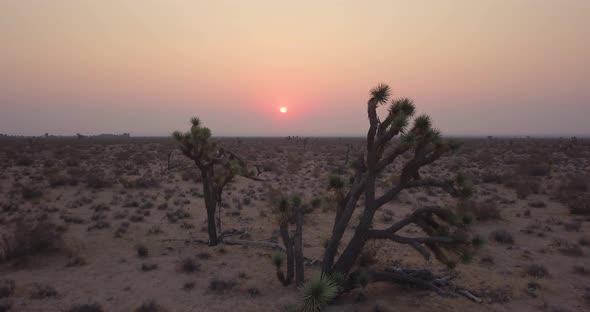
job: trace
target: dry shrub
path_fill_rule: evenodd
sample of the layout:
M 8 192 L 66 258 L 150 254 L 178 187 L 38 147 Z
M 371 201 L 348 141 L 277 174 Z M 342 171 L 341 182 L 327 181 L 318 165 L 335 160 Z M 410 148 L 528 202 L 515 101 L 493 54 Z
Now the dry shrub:
M 24 155 L 22 155 L 16 159 L 16 165 L 19 166 L 29 166 L 33 165 L 34 162 L 32 158 L 28 156 Z
M 515 190 L 516 194 L 519 199 L 523 199 L 527 198 L 531 194 L 536 194 L 540 193 L 541 189 L 541 184 L 539 180 L 533 177 L 527 176 L 513 176 L 505 179 L 504 185 Z
M 64 186 L 71 185 L 69 186 L 74 186 L 78 184 L 78 181 L 74 176 L 62 173 L 52 174 L 48 179 L 49 185 L 52 187 Z
M 590 194 L 588 194 L 588 190 L 590 190 L 589 178 L 584 175 L 569 175 L 566 179 L 560 186 L 555 196 L 558 199 L 566 205 L 571 213 L 574 214 L 586 215 L 590 214 Z
M 230 290 L 237 285 L 237 283 L 233 278 L 216 276 L 212 278 L 211 278 L 209 282 L 209 290 L 213 291 L 217 293 L 223 293 L 229 290 Z
M 499 229 L 492 232 L 492 236 L 495 241 L 500 243 L 507 244 L 512 244 L 514 243 L 514 239 L 511 233 L 507 231 L 502 229 Z
M 52 252 L 64 249 L 62 232 L 56 225 L 48 222 L 26 223 L 22 221 L 18 221 L 12 234 L 6 234 L 2 235 L 0 243 L 0 260 L 25 259 L 30 256 L 38 254 Z
M 135 312 L 163 312 L 168 311 L 165 309 L 154 301 L 155 300 L 151 300 L 149 301 L 144 303 L 139 307 L 136 310 L 135 308 Z
M 42 196 L 42 193 L 41 188 L 35 185 L 27 185 L 22 187 L 21 192 L 23 199 L 34 199 L 38 198 Z
M 567 204 L 569 210 L 571 214 L 588 215 L 590 214 L 590 195 L 585 195 L 583 196 L 570 199 Z
M 532 277 L 539 278 L 544 278 L 549 276 L 548 270 L 542 265 L 538 264 L 531 264 L 527 266 L 526 265 L 525 272 L 526 274 Z
M 262 170 L 265 172 L 274 172 L 278 174 L 279 174 L 283 171 L 281 171 L 279 163 L 275 161 L 269 161 L 271 160 L 267 161 L 266 161 L 261 164 Z
M 102 188 L 110 187 L 113 183 L 112 179 L 108 176 L 104 170 L 99 168 L 92 168 L 87 174 L 85 178 L 86 185 L 91 188 L 99 189 Z
M 102 312 L 106 311 L 101 307 L 101 305 L 97 303 L 92 303 L 90 304 L 78 304 L 73 306 L 66 310 L 64 311 L 67 312 Z
M 186 168 L 182 173 L 181 177 L 183 181 L 192 181 L 196 183 L 198 183 L 202 182 L 202 179 L 201 174 L 199 170 L 195 168 Z
M 122 179 L 120 181 L 122 185 L 126 188 L 142 188 L 140 189 L 154 188 L 158 187 L 161 183 L 153 176 L 148 174 L 144 174 L 144 175 L 138 178 L 130 180 Z
M 301 168 L 303 161 L 300 157 L 290 156 L 287 161 L 287 172 L 290 174 L 294 174 L 298 172 Z
M 478 202 L 471 200 L 463 200 L 458 202 L 456 210 L 458 214 L 465 216 L 471 216 L 479 221 L 496 220 L 501 219 L 501 211 L 497 205 L 495 201 Z
M 530 159 L 520 162 L 517 170 L 520 174 L 537 177 L 548 176 L 551 171 L 551 164 L 541 159 L 535 158 Z
M 14 280 L 3 280 L 1 281 L 0 282 L 0 298 L 4 298 L 9 297 L 13 295 L 16 287 L 15 284 Z

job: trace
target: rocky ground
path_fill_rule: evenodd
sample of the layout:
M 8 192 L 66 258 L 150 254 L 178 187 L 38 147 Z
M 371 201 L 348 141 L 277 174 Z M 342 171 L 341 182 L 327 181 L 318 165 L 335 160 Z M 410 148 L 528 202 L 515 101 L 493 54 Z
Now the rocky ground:
M 199 171 L 177 151 L 172 140 L 155 138 L 106 140 L 83 139 L 37 138 L 33 139 L 1 139 L 0 147 L 0 311 L 279 311 L 298 300 L 296 286 L 283 287 L 277 279 L 269 257 L 273 251 L 263 246 L 221 244 L 215 247 L 207 247 L 206 219 Z M 463 147 L 458 153 L 444 158 L 424 170 L 423 175 L 450 176 L 460 171 L 474 182 L 475 195 L 468 200 L 458 201 L 436 190 L 423 189 L 404 193 L 377 213 L 375 227 L 384 227 L 419 207 L 438 206 L 469 213 L 475 219 L 469 230 L 483 239 L 483 245 L 471 255 L 463 257 L 452 273 L 457 275 L 454 284 L 466 288 L 485 302 L 477 303 L 463 297 L 447 298 L 426 291 L 385 283 L 375 283 L 341 297 L 329 309 L 334 311 L 590 311 L 590 142 L 582 140 L 488 139 L 462 139 Z M 334 196 L 327 189 L 328 175 L 346 173 L 347 152 L 363 147 L 360 139 L 225 138 L 221 144 L 262 169 L 259 181 L 238 177 L 226 188 L 220 213 L 222 232 L 232 239 L 268 242 L 278 242 L 277 222 L 269 199 L 278 192 L 300 193 L 310 205 L 305 217 L 303 238 L 308 277 L 318 271 L 324 244 L 329 235 L 334 217 Z M 376 267 L 398 266 L 427 269 L 448 274 L 450 270 L 433 260 L 427 261 L 412 248 L 386 241 L 369 243 L 362 257 Z M 397 174 L 395 167 L 379 182 L 385 187 Z

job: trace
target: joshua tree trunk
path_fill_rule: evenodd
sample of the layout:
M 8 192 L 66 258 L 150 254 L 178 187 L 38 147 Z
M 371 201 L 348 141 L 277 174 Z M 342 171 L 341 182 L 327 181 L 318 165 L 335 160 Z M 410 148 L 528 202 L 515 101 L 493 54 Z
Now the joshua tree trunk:
M 279 227 L 280 234 L 282 238 L 285 248 L 287 259 L 287 273 L 286 278 L 283 274 L 281 270 L 277 270 L 277 276 L 278 278 L 284 286 L 290 285 L 293 279 L 294 271 L 294 250 L 293 242 L 289 235 L 288 227 L 287 223 L 282 223 Z
M 294 240 L 295 263 L 296 269 L 295 268 L 296 274 L 296 284 L 299 285 L 303 284 L 304 280 L 304 264 L 303 253 L 302 238 L 303 216 L 303 208 L 298 206 L 296 213 L 296 230 Z
M 209 240 L 209 246 L 214 246 L 218 244 L 217 232 L 215 216 L 217 203 L 216 196 L 216 192 L 214 191 L 214 187 L 211 182 L 211 177 L 210 172 L 208 172 L 207 168 L 201 168 L 202 179 L 203 183 L 203 189 L 206 209 L 207 215 L 207 220 Z

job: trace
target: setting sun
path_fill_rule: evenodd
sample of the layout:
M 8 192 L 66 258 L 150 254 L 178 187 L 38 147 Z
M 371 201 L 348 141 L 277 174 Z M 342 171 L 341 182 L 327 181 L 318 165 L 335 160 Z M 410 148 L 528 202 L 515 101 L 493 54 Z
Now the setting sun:
M 283 114 L 287 112 L 287 108 L 286 107 L 282 107 L 279 109 L 280 113 L 284 113 Z

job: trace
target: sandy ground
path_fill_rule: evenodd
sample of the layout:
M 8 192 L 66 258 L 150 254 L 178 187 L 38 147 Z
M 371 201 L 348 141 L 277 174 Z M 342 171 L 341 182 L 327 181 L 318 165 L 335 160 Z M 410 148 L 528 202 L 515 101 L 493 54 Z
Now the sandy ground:
M 195 179 L 196 169 L 176 151 L 171 154 L 171 168 L 167 169 L 167 154 L 175 148 L 172 142 L 160 139 L 141 139 L 114 142 L 39 139 L 1 142 L 2 167 L 0 174 L 0 233 L 10 235 L 18 219 L 47 220 L 64 228 L 65 247 L 61 250 L 32 256 L 26 262 L 10 260 L 0 262 L 0 284 L 11 279 L 15 284 L 14 292 L 0 299 L 0 304 L 11 304 L 11 311 L 64 311 L 76 304 L 97 302 L 106 311 L 133 311 L 149 300 L 154 300 L 165 311 L 281 311 L 284 305 L 298 302 L 296 286 L 283 287 L 276 278 L 270 259 L 272 250 L 256 246 L 226 245 L 208 248 L 202 187 Z M 364 292 L 366 300 L 358 301 L 360 289 L 340 298 L 328 310 L 338 311 L 590 311 L 590 262 L 589 258 L 590 222 L 588 215 L 570 213 L 568 199 L 563 197 L 563 186 L 574 175 L 586 178 L 590 171 L 590 144 L 581 141 L 573 150 L 564 148 L 568 140 L 473 140 L 466 140 L 462 153 L 444 158 L 423 172 L 427 175 L 442 176 L 461 170 L 475 181 L 475 202 L 488 203 L 500 211 L 500 218 L 476 221 L 469 230 L 485 238 L 485 243 L 468 262 L 457 265 L 455 284 L 469 289 L 483 298 L 485 303 L 478 304 L 463 297 L 445 298 L 432 293 L 385 283 L 372 283 Z M 308 259 L 321 260 L 324 242 L 329 236 L 334 216 L 333 204 L 326 190 L 327 175 L 343 168 L 347 144 L 362 147 L 362 141 L 351 139 L 311 139 L 305 147 L 302 141 L 281 139 L 224 139 L 223 143 L 250 161 L 264 165 L 263 182 L 237 177 L 224 193 L 224 205 L 221 209 L 223 231 L 239 233 L 232 237 L 258 241 L 276 241 L 278 227 L 268 199 L 270 188 L 300 193 L 309 201 L 314 195 L 323 198 L 322 205 L 306 215 L 304 226 L 304 254 Z M 456 207 L 457 201 L 437 191 L 419 190 L 404 193 L 377 213 L 374 227 L 383 227 L 415 209 L 422 206 Z M 376 267 L 399 265 L 445 273 L 448 269 L 432 260 L 426 261 L 411 247 L 377 240 L 368 245 L 376 254 Z M 547 173 L 529 175 L 518 170 L 523 164 L 540 162 L 551 164 Z M 532 263 L 547 269 L 548 275 L 540 278 L 526 273 Z M 513 243 L 495 241 L 493 231 L 504 230 L 512 235 Z M 188 257 L 200 267 L 194 272 L 185 272 L 180 267 Z M 233 287 L 218 291 L 210 289 L 211 283 L 218 280 L 229 282 Z M 535 188 L 524 196 L 518 196 L 516 189 L 534 184 Z M 308 261 L 307 277 L 318 271 L 318 263 Z M 105 173 L 104 185 L 93 184 L 92 177 Z M 147 257 L 138 257 L 137 245 L 144 245 L 148 251 Z M 39 294 L 39 287 L 51 288 L 55 293 Z M 588 189 L 567 196 L 588 196 Z M 40 192 L 31 195 L 22 190 L 28 187 Z M 511 182 L 527 178 L 515 187 Z M 131 183 L 141 177 L 144 183 Z M 57 181 L 64 176 L 65 186 Z

